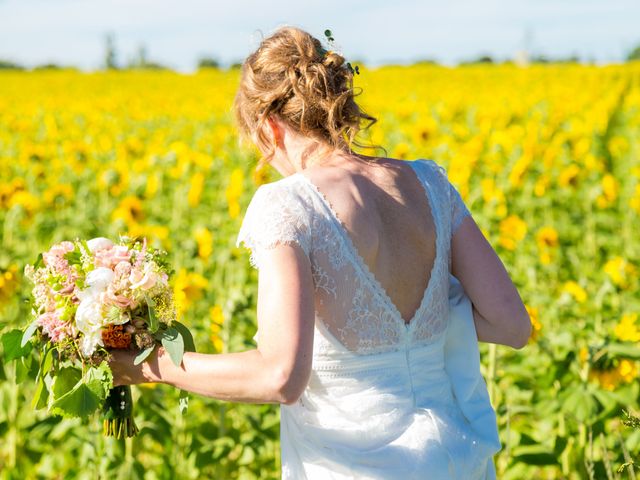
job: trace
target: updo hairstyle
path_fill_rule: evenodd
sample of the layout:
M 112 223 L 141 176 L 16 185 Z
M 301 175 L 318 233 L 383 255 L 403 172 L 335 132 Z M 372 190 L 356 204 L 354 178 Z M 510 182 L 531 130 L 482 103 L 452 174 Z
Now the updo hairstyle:
M 252 141 L 264 153 L 258 164 L 258 170 L 270 161 L 275 152 L 275 147 L 266 135 L 264 127 L 268 117 L 275 114 L 298 133 L 315 139 L 319 154 L 336 148 L 350 152 L 352 145 L 368 148 L 376 148 L 361 144 L 354 139 L 362 129 L 361 124 L 367 120 L 366 130 L 378 120 L 367 114 L 356 104 L 353 86 L 353 71 L 340 54 L 324 49 L 319 40 L 299 28 L 287 26 L 280 28 L 263 40 L 257 50 L 246 58 L 242 65 L 240 85 L 234 100 L 234 112 L 241 136 Z

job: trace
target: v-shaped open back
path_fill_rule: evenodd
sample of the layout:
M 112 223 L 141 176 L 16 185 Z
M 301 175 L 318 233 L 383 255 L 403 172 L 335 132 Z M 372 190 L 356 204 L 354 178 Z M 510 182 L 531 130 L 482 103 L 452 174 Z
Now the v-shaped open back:
M 296 174 L 306 182 L 317 195 L 334 221 L 344 240 L 350 250 L 356 266 L 367 279 L 372 287 L 382 300 L 389 308 L 391 312 L 405 327 L 409 328 L 421 314 L 423 310 L 428 303 L 433 290 L 433 279 L 436 267 L 438 263 L 441 249 L 438 240 L 439 230 L 437 216 L 434 212 L 435 204 L 428 180 L 424 179 L 411 161 L 411 169 L 424 192 L 425 197 L 435 230 L 434 240 L 435 256 L 430 271 L 426 286 L 423 291 L 419 304 L 411 318 L 407 320 L 402 315 L 399 309 L 379 280 L 375 276 L 367 263 L 359 252 L 346 226 L 324 193 L 305 175 L 301 173 Z
M 451 209 L 446 177 L 431 160 L 418 160 L 409 163 L 423 189 L 435 232 L 435 254 L 429 277 L 418 306 L 408 323 L 358 251 L 346 227 L 327 199 L 311 180 L 301 172 L 259 187 L 247 210 L 238 238 L 252 248 L 251 264 L 258 266 L 265 251 L 278 244 L 295 243 L 301 246 L 309 259 L 313 276 L 315 312 L 317 333 L 314 337 L 314 352 L 347 351 L 363 355 L 402 349 L 409 345 L 418 345 L 436 342 L 445 332 L 448 321 L 449 252 Z

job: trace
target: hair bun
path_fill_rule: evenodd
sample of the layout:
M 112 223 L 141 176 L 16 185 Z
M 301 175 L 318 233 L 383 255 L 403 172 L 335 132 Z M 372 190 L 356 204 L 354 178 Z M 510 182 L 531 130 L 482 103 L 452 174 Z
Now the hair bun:
M 340 67 L 345 63 L 345 58 L 341 55 L 333 51 L 328 51 L 324 56 L 321 63 L 327 67 L 331 67 L 336 68 Z

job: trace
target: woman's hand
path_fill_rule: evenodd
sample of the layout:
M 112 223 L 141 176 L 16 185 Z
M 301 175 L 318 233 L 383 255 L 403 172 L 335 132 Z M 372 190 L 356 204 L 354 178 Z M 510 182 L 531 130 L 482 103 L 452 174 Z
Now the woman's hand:
M 163 347 L 159 346 L 139 365 L 134 365 L 134 360 L 139 352 L 128 350 L 121 350 L 115 349 L 110 351 L 112 359 L 108 362 L 113 374 L 113 382 L 114 386 L 161 382 L 159 366 L 160 359 L 164 357 L 166 352 Z

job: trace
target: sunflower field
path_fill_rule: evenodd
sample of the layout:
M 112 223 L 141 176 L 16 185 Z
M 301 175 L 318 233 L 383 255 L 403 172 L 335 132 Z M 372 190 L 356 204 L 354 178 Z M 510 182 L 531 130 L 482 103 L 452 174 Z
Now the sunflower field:
M 354 81 L 362 107 L 378 119 L 363 141 L 385 147 L 387 156 L 405 159 L 430 158 L 443 166 L 518 287 L 535 326 L 528 345 L 520 350 L 481 342 L 482 368 L 497 415 L 503 449 L 494 457 L 499 479 L 634 479 L 640 462 L 639 398 L 640 338 L 640 62 L 604 66 L 569 64 L 435 66 L 421 65 L 368 68 L 362 64 Z M 199 353 L 235 352 L 255 347 L 257 272 L 250 267 L 248 250 L 234 246 L 243 214 L 257 186 L 280 178 L 273 168 L 255 172 L 258 152 L 239 144 L 231 109 L 240 71 L 204 69 L 192 74 L 139 70 L 84 73 L 71 70 L 0 73 L 0 337 L 27 326 L 30 287 L 23 268 L 54 243 L 75 238 L 146 236 L 153 245 L 167 251 L 175 273 L 172 284 L 181 320 L 193 331 Z M 125 441 L 102 437 L 102 423 L 96 418 L 68 420 L 31 408 L 38 357 L 16 358 L 7 342 L 1 342 L 0 354 L 0 479 L 202 479 L 279 479 L 279 406 L 231 403 L 192 394 L 186 415 L 179 412 L 179 391 L 165 385 L 150 384 L 133 387 L 139 436 Z M 363 154 L 384 155 L 384 151 L 361 149 Z

